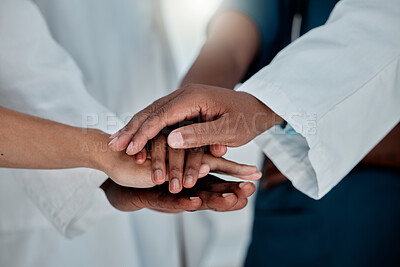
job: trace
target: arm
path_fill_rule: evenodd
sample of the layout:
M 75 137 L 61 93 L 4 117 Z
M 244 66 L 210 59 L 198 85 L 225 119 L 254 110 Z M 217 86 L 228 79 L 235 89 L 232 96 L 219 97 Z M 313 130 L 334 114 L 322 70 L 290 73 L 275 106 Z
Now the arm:
M 326 24 L 308 33 L 283 50 L 271 63 L 243 85 L 241 90 L 254 95 L 288 122 L 298 135 L 286 134 L 291 129 L 273 128 L 255 140 L 283 174 L 290 179 L 296 188 L 313 198 L 319 199 L 333 187 L 375 146 L 381 141 L 400 120 L 399 66 L 400 62 L 400 34 L 398 28 L 400 24 L 400 3 L 394 0 L 376 1 L 345 0 L 338 3 Z
M 175 148 L 187 148 L 210 144 L 225 144 L 231 146 L 239 146 L 254 138 L 280 121 L 279 117 L 285 119 L 298 134 L 289 134 L 291 129 L 283 129 L 278 125 L 255 140 L 280 170 L 299 190 L 316 199 L 321 198 L 334 186 L 398 123 L 400 117 L 399 102 L 399 57 L 400 38 L 398 28 L 400 17 L 400 7 L 397 0 L 373 1 L 349 0 L 340 2 L 333 12 L 327 24 L 305 35 L 286 48 L 267 66 L 242 86 L 243 92 L 231 92 L 221 88 L 195 85 L 189 90 L 175 92 L 152 105 L 153 114 L 146 118 L 138 116 L 132 123 L 135 127 L 128 127 L 127 135 L 133 136 L 134 149 L 138 152 L 148 139 L 158 133 L 160 126 L 177 123 L 181 120 L 200 115 L 209 118 L 214 118 L 212 122 L 183 127 L 172 132 L 168 138 L 169 145 Z
M 218 14 L 209 25 L 208 37 L 198 57 L 183 80 L 181 86 L 183 88 L 190 88 L 193 83 L 198 83 L 233 88 L 241 80 L 257 52 L 259 44 L 259 34 L 257 29 L 252 20 L 240 12 L 230 11 L 226 11 Z M 151 141 L 153 149 L 149 153 L 151 154 L 152 162 L 153 183 L 162 184 L 165 180 L 166 173 L 175 178 L 170 182 L 170 191 L 177 194 L 183 187 L 188 188 L 193 187 L 197 180 L 199 167 L 204 153 L 204 148 L 199 148 L 195 150 L 176 150 L 159 144 L 166 143 L 166 137 L 160 134 Z M 111 148 L 117 151 L 121 151 L 127 148 L 126 152 L 130 155 L 137 154 L 132 152 L 133 144 L 128 145 L 130 141 L 131 136 L 125 135 L 119 141 L 117 146 L 111 144 Z M 210 151 L 214 156 L 221 157 L 226 153 L 226 146 L 210 146 Z M 137 164 L 143 162 L 146 157 L 146 150 L 144 149 L 136 155 Z M 167 170 L 165 165 L 166 153 L 168 153 L 169 165 L 169 170 Z M 112 137 L 118 138 L 121 131 Z
M 55 169 L 84 167 L 92 168 L 111 173 L 110 177 L 117 177 L 121 179 L 125 176 L 130 176 L 130 181 L 137 181 L 135 185 L 139 187 L 152 187 L 148 164 L 138 165 L 133 162 L 131 158 L 124 153 L 115 153 L 105 148 L 109 139 L 107 134 L 97 130 L 85 129 L 70 126 L 24 114 L 0 107 L 0 125 L 4 125 L 0 130 L 0 167 L 12 168 Z M 101 187 L 106 194 L 111 204 L 116 208 L 123 211 L 134 211 L 146 208 L 155 209 L 164 212 L 176 212 L 212 209 L 223 211 L 243 209 L 247 203 L 247 197 L 251 196 L 255 190 L 254 185 L 250 183 L 244 183 L 239 187 L 239 183 L 225 182 L 216 178 L 208 178 L 203 180 L 193 189 L 189 192 L 182 192 L 179 196 L 168 194 L 165 186 L 159 186 L 155 188 L 144 189 L 123 187 L 110 179 L 105 182 Z M 214 164 L 222 161 L 206 162 L 211 168 L 215 168 Z M 122 180 L 113 179 L 121 184 Z M 208 170 L 202 174 L 207 174 Z
M 81 72 L 69 54 L 61 47 L 53 39 L 39 10 L 31 1 L 13 1 L 5 0 L 0 2 L 0 105 L 13 110 L 79 127 L 89 127 L 89 122 L 86 118 L 94 118 L 90 126 L 100 129 L 105 132 L 113 131 L 113 127 L 117 127 L 122 124 L 118 119 L 107 120 L 107 118 L 118 118 L 106 108 L 97 102 L 86 90 Z M 97 197 L 103 197 L 98 194 L 100 185 L 107 179 L 107 175 L 99 171 L 86 169 L 70 169 L 72 170 L 33 171 L 14 170 L 10 172 L 41 211 L 57 228 L 62 233 L 71 236 L 70 232 L 77 234 L 73 229 L 83 214 L 89 221 L 98 220 L 98 213 L 92 213 L 91 205 Z M 86 231 L 87 223 L 82 223 L 86 227 L 78 232 Z M 105 211 L 110 209 L 104 205 Z
M 117 117 L 100 104 L 86 91 L 81 73 L 74 61 L 53 39 L 37 7 L 29 1 L 11 1 L 5 0 L 0 2 L 0 105 L 12 109 L 80 127 L 87 127 L 90 122 L 85 119 L 90 116 L 93 121 L 89 126 L 98 128 L 105 132 L 112 131 L 121 124 Z M 107 175 L 99 171 L 83 168 L 75 169 L 44 171 L 40 170 L 34 171 L 12 170 L 13 178 L 18 181 L 30 197 L 50 221 L 64 234 L 71 237 L 81 233 L 94 221 L 105 214 L 105 211 L 96 212 L 91 209 L 92 203 L 98 202 L 102 195 L 98 193 L 100 185 L 107 179 Z M 53 136 L 36 131 L 35 134 L 48 137 L 52 145 L 46 146 L 47 150 L 29 143 L 40 150 L 39 162 L 43 168 L 43 160 L 51 157 L 47 167 L 60 168 L 92 165 L 90 160 L 86 161 L 80 154 L 79 161 L 74 157 L 83 144 L 74 138 L 81 138 L 96 149 L 96 144 L 102 143 L 102 157 L 108 168 L 99 167 L 120 184 L 134 186 L 135 181 L 144 180 L 151 184 L 149 162 L 137 167 L 130 157 L 122 153 L 108 151 L 104 134 L 94 131 L 88 131 L 87 135 L 83 135 L 78 129 L 57 124 L 51 126 L 48 121 L 42 121 L 49 133 L 56 133 L 61 128 L 72 135 L 57 145 L 58 136 Z M 243 176 L 243 169 L 248 174 L 246 167 L 217 159 L 205 158 L 203 163 L 209 166 L 207 172 L 212 168 L 224 171 L 225 167 Z M 12 154 L 12 148 L 7 147 L 7 166 L 22 167 L 20 160 L 28 160 L 29 168 L 38 163 L 22 155 Z M 146 200 L 147 195 L 136 190 L 137 195 L 131 197 Z M 62 146 L 62 154 L 57 154 L 53 145 Z M 119 159 L 117 166 L 109 163 L 116 162 L 108 157 L 112 155 Z M 179 203 L 170 202 L 170 207 L 180 207 Z M 68 158 L 66 162 L 61 162 L 61 156 Z M 101 206 L 102 209 L 108 210 L 108 206 Z M 72 152 L 66 147 L 71 144 Z M 255 168 L 250 167 L 252 174 Z M 115 179 L 118 175 L 122 180 Z M 24 126 L 19 124 L 17 129 Z M 28 140 L 33 139 L 30 134 Z M 11 139 L 18 142 L 18 139 Z
M 0 130 L 0 167 L 12 168 L 35 169 L 62 169 L 84 167 L 99 170 L 105 173 L 120 185 L 139 188 L 145 188 L 154 186 L 150 178 L 149 161 L 142 165 L 135 164 L 130 157 L 124 153 L 110 151 L 107 147 L 109 136 L 103 132 L 98 130 L 74 127 L 40 118 L 24 114 L 0 107 L 0 124 L 4 125 Z
M 146 208 L 154 209 L 164 212 L 176 212 L 212 209 L 223 211 L 243 209 L 247 203 L 247 198 L 253 194 L 255 190 L 254 184 L 249 183 L 227 182 L 211 177 L 203 180 L 192 190 L 176 195 L 169 194 L 164 186 L 159 186 L 155 188 L 146 188 L 156 186 L 151 181 L 150 176 L 149 161 L 141 165 L 135 164 L 129 156 L 122 152 L 113 152 L 107 149 L 108 135 L 98 130 L 74 127 L 24 114 L 0 107 L 0 124 L 5 126 L 0 129 L 0 167 L 13 168 L 48 169 L 59 169 L 83 167 L 97 169 L 106 173 L 113 178 L 106 181 L 101 187 L 114 207 L 122 211 L 134 211 Z M 213 160 L 210 156 L 203 159 L 208 168 L 222 170 L 230 164 L 229 168 L 245 167 L 233 163 L 225 162 L 221 159 Z M 209 170 L 200 171 L 201 177 L 207 175 Z
M 252 20 L 247 16 L 241 12 L 230 10 L 218 12 L 209 25 L 207 39 L 200 53 L 184 78 L 182 83 L 182 87 L 192 84 L 202 84 L 234 89 L 232 88 L 242 79 L 258 52 L 260 44 L 260 38 L 258 29 Z
M 110 136 L 98 130 L 74 127 L 24 114 L 0 107 L 0 124 L 5 126 L 0 129 L 0 167 L 32 169 L 61 169 L 82 167 L 96 169 L 104 172 L 120 185 L 129 187 L 144 188 L 156 186 L 150 179 L 150 169 L 148 160 L 143 164 L 139 165 L 132 161 L 131 157 L 122 152 L 114 152 L 108 149 L 107 144 Z M 250 175 L 254 173 L 254 167 L 240 165 L 221 159 L 215 159 L 211 156 L 206 156 L 201 163 L 202 167 L 201 177 L 209 173 L 209 169 L 229 173 L 229 168 L 238 168 L 237 173 L 231 172 L 232 175 L 240 175 L 242 170 L 246 175 L 248 170 Z
M 101 133 L 100 131 L 90 130 L 74 127 L 28 115 L 0 107 L 0 124 L 4 126 L 0 130 L 0 167 L 13 168 L 40 169 L 58 169 L 84 167 L 92 168 L 102 170 L 100 156 L 102 150 L 101 144 L 108 139 L 106 134 Z

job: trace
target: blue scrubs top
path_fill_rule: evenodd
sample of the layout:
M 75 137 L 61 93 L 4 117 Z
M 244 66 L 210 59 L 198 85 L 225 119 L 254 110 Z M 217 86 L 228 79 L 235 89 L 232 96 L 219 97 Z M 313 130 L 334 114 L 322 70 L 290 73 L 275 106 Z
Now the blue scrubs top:
M 293 20 L 295 14 L 301 15 L 302 19 L 300 34 L 301 35 L 316 27 L 323 25 L 327 20 L 338 0 L 225 0 L 221 5 L 220 10 L 232 9 L 237 10 L 249 16 L 254 21 L 258 28 L 261 36 L 261 42 L 259 54 L 253 63 L 246 78 L 248 78 L 260 69 L 271 62 L 277 53 L 290 43 L 291 39 Z

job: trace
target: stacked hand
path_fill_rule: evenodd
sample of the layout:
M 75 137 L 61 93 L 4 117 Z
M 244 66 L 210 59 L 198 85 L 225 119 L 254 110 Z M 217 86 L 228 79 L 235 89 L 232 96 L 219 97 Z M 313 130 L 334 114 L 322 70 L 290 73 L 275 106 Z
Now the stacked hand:
M 202 161 L 208 157 L 214 161 L 226 152 L 226 146 L 236 147 L 247 143 L 273 125 L 283 121 L 266 106 L 254 97 L 244 92 L 238 92 L 228 89 L 202 85 L 193 85 L 176 91 L 169 95 L 158 100 L 134 116 L 130 122 L 122 129 L 111 137 L 110 148 L 115 151 L 122 151 L 126 149 L 126 154 L 135 155 L 138 164 L 144 162 L 148 153 L 144 147 L 149 142 L 153 145 L 150 154 L 152 165 L 152 181 L 156 184 L 162 184 L 170 177 L 170 191 L 175 194 L 181 191 L 182 187 L 191 188 L 201 176 Z M 211 171 L 222 172 L 244 179 L 252 180 L 259 179 L 261 175 L 259 172 L 253 172 L 247 167 L 236 165 L 230 165 L 225 162 L 220 165 L 210 169 Z M 165 127 L 176 124 L 182 121 L 195 119 L 200 116 L 204 122 L 182 127 L 175 130 L 167 137 L 159 132 Z M 165 163 L 167 151 L 169 156 L 169 172 L 167 172 Z M 204 154 L 205 145 L 210 145 L 210 154 Z M 245 169 L 250 172 L 244 174 Z M 168 146 L 164 143 L 168 140 Z
M 190 190 L 186 189 L 179 194 L 173 194 L 169 192 L 167 184 L 163 182 L 159 185 L 153 181 L 151 173 L 151 165 L 155 158 L 141 160 L 139 165 L 131 157 L 124 152 L 113 152 L 108 150 L 105 152 L 99 153 L 96 161 L 99 169 L 105 172 L 111 179 L 107 180 L 102 186 L 111 204 L 118 209 L 125 211 L 132 211 L 144 208 L 148 208 L 166 212 L 174 212 L 189 211 L 209 209 L 217 211 L 228 211 L 242 209 L 247 203 L 247 198 L 253 194 L 255 190 L 254 184 L 241 182 L 226 182 L 207 174 L 211 171 L 222 173 L 240 178 L 255 180 L 260 178 L 260 174 L 255 167 L 236 163 L 207 154 L 202 155 L 200 164 L 198 170 L 198 178 L 203 178 Z M 104 134 L 94 130 L 99 142 L 103 144 L 109 138 Z M 168 168 L 168 162 L 163 161 L 158 163 Z M 165 181 L 169 181 L 169 172 L 165 174 Z M 151 156 L 158 155 L 151 150 Z
M 241 209 L 245 207 L 247 203 L 247 198 L 251 196 L 255 191 L 255 186 L 253 183 L 235 182 L 227 182 L 210 175 L 198 181 L 196 185 L 191 189 L 185 189 L 178 194 L 170 194 L 166 185 L 159 185 L 152 188 L 142 189 L 123 187 L 117 184 L 110 179 L 105 182 L 102 186 L 111 204 L 116 208 L 122 211 L 135 211 L 143 208 L 147 208 L 163 212 L 173 213 L 185 211 L 205 210 L 224 211 L 232 211 Z
M 124 128 L 111 136 L 112 141 L 108 144 L 112 150 L 118 152 L 125 151 L 127 155 L 135 156 L 136 163 L 142 165 L 148 170 L 151 164 L 151 185 L 164 185 L 153 190 L 166 190 L 165 182 L 169 180 L 169 191 L 177 195 L 166 194 L 172 199 L 182 197 L 182 193 L 178 194 L 183 189 L 186 194 L 190 188 L 197 189 L 196 182 L 202 184 L 210 178 L 196 180 L 207 175 L 209 171 L 219 172 L 249 180 L 255 180 L 261 178 L 261 173 L 254 167 L 242 165 L 228 161 L 220 157 L 226 153 L 226 146 L 236 147 L 247 143 L 255 137 L 275 124 L 283 121 L 261 102 L 249 94 L 228 89 L 202 85 L 193 85 L 178 90 L 169 95 L 158 100 L 134 116 Z M 200 117 L 204 122 L 182 127 L 174 130 L 168 135 L 162 132 L 164 128 L 184 121 L 193 120 Z M 204 152 L 207 145 L 209 145 L 210 154 Z M 150 150 L 145 149 L 146 144 L 150 144 Z

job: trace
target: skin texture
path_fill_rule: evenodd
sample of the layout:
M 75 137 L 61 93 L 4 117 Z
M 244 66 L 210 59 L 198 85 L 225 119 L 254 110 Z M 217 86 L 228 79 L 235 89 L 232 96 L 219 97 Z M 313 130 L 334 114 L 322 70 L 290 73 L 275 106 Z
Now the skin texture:
M 255 191 L 255 185 L 249 182 L 227 182 L 210 175 L 203 179 L 199 180 L 195 187 L 191 189 L 185 189 L 178 194 L 169 193 L 167 184 L 160 185 L 152 188 L 144 189 L 131 188 L 123 187 L 117 184 L 110 179 L 103 184 L 102 188 L 106 194 L 109 201 L 116 209 L 123 211 L 134 211 L 147 208 L 163 212 L 174 213 L 185 211 L 205 210 L 222 211 L 232 211 L 244 208 L 248 202 L 247 198 L 251 196 Z
M 213 113 L 207 111 L 215 101 L 214 95 L 204 90 L 200 94 L 204 103 L 194 103 L 187 97 L 182 97 L 182 91 L 188 89 L 198 93 L 201 86 L 191 84 L 201 84 L 231 89 L 242 80 L 250 65 L 258 55 L 261 39 L 258 29 L 253 20 L 240 12 L 232 11 L 224 11 L 215 16 L 209 26 L 207 39 L 200 53 L 182 82 L 182 88 L 172 94 L 157 101 L 133 117 L 131 122 L 113 136 L 114 140 L 110 147 L 116 151 L 121 151 L 127 148 L 127 153 L 132 155 L 138 152 L 143 145 L 144 140 L 151 138 L 155 133 L 145 133 L 140 129 L 147 128 L 158 128 L 150 124 L 158 121 L 162 125 L 175 121 L 177 116 L 168 105 L 168 101 L 174 100 L 174 104 L 179 103 L 183 106 L 188 103 L 197 104 L 197 113 L 209 115 L 206 121 L 222 118 L 222 114 L 217 111 Z M 215 134 L 212 130 L 209 135 L 205 132 L 214 126 L 223 126 L 222 124 L 208 123 L 207 127 L 186 128 L 182 133 L 181 129 L 176 131 L 181 133 L 185 143 L 181 146 L 174 141 L 179 141 L 179 135 L 174 138 L 169 137 L 169 144 L 175 148 L 185 148 L 195 146 L 202 146 L 206 143 L 220 145 L 210 145 L 210 152 L 215 156 L 222 156 L 227 149 L 219 144 L 228 144 L 235 146 L 249 140 L 240 133 L 236 140 L 224 141 L 232 137 L 225 132 Z M 390 134 L 367 155 L 363 162 L 368 164 L 393 167 L 399 167 L 399 155 L 397 147 L 400 126 L 397 126 Z M 280 118 L 269 120 L 276 123 L 281 122 Z M 286 180 L 284 176 L 279 174 L 280 178 L 278 182 Z M 242 103 L 233 101 L 231 107 Z M 185 114 L 185 118 L 191 117 L 193 113 Z M 223 108 L 227 105 L 229 101 L 224 101 Z M 190 162 L 199 162 L 198 158 Z M 226 114 L 232 114 L 225 109 Z M 241 99 L 237 97 L 231 99 Z
M 0 128 L 0 167 L 38 169 L 58 169 L 84 167 L 101 170 L 113 178 L 106 181 L 102 186 L 112 204 L 120 209 L 133 210 L 141 208 L 151 208 L 169 212 L 176 211 L 204 209 L 227 210 L 238 209 L 245 206 L 248 197 L 254 192 L 252 184 L 246 186 L 242 189 L 238 187 L 239 183 L 217 181 L 220 185 L 216 185 L 215 178 L 210 176 L 211 181 L 202 181 L 203 187 L 199 187 L 198 191 L 190 192 L 194 199 L 189 199 L 189 191 L 185 196 L 177 197 L 172 197 L 165 186 L 157 186 L 151 179 L 151 163 L 148 159 L 141 164 L 136 164 L 132 157 L 123 152 L 115 152 L 108 149 L 109 135 L 98 130 L 77 128 L 13 111 L 5 108 L 0 107 L 0 124 L 4 126 Z M 221 158 L 216 158 L 211 155 L 205 155 L 202 159 L 198 177 L 205 177 L 211 170 L 245 179 L 255 180 L 261 177 L 254 166 L 241 165 Z M 220 199 L 223 193 L 230 194 L 228 198 Z M 135 209 L 129 207 L 133 204 L 137 205 Z
M 133 143 L 133 153 L 138 153 L 143 149 L 147 142 L 156 136 L 165 126 L 172 125 L 184 120 L 188 120 L 201 116 L 205 122 L 182 127 L 171 132 L 168 137 L 168 143 L 170 147 L 177 149 L 185 149 L 217 144 L 233 147 L 237 147 L 246 144 L 259 134 L 265 131 L 274 125 L 282 122 L 281 118 L 275 114 L 266 106 L 256 98 L 244 92 L 238 92 L 228 89 L 217 87 L 201 85 L 193 85 L 188 88 L 180 89 L 165 97 L 155 102 L 150 106 L 146 108 L 151 110 L 151 115 L 142 120 L 140 116 L 132 119 L 117 141 L 110 145 L 122 147 L 126 146 L 129 142 Z M 144 114 L 149 113 L 145 109 Z
M 107 144 L 110 136 L 98 130 L 77 128 L 20 113 L 0 107 L 0 123 L 5 126 L 0 128 L 0 166 L 11 168 L 46 169 L 58 169 L 84 167 L 101 170 L 110 176 L 117 183 L 123 186 L 141 188 L 146 188 L 155 186 L 151 178 L 151 163 L 148 159 L 142 164 L 136 164 L 132 157 L 123 152 L 116 152 L 109 150 Z M 200 176 L 203 177 L 211 171 L 221 172 L 241 178 L 258 179 L 260 175 L 254 166 L 241 165 L 209 155 L 201 159 L 200 168 Z
M 190 89 L 192 84 L 196 83 L 217 86 L 232 89 L 241 80 L 250 64 L 258 52 L 259 40 L 258 31 L 251 19 L 241 13 L 233 11 L 228 11 L 215 16 L 208 29 L 208 38 L 198 57 L 184 78 L 181 85 L 181 89 Z M 197 179 L 198 168 L 205 148 L 201 147 L 194 150 L 180 150 L 172 155 L 168 155 L 170 164 L 176 170 L 183 170 L 174 172 L 174 176 L 178 179 L 180 187 L 191 188 L 195 183 Z M 130 124 L 112 136 L 113 140 L 116 144 L 109 146 L 116 151 L 121 151 L 127 148 L 126 152 L 130 155 L 134 155 L 135 153 L 133 141 L 129 144 L 127 140 L 131 140 L 133 135 L 129 136 L 129 132 L 135 132 L 135 126 Z M 149 151 L 152 159 L 158 158 L 155 163 L 153 159 L 153 165 L 157 165 L 158 174 L 160 181 L 166 177 L 165 167 L 159 160 L 167 157 L 168 150 L 166 148 L 165 152 L 159 151 Z M 227 149 L 225 145 L 210 145 L 209 152 L 216 157 L 221 157 L 226 153 Z M 131 122 L 137 123 L 137 127 L 148 117 L 152 114 L 152 110 L 148 109 L 134 116 Z M 147 153 L 145 149 L 135 155 L 140 155 L 137 163 L 142 163 Z M 122 141 L 115 142 L 122 136 Z M 172 188 L 170 188 L 171 192 L 177 192 Z M 128 136 L 122 134 L 128 132 Z

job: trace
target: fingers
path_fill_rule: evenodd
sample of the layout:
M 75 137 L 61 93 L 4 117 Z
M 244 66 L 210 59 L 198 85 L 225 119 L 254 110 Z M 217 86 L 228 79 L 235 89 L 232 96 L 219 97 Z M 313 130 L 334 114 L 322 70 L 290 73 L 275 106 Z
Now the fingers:
M 199 206 L 199 210 L 204 210 L 225 211 L 229 210 L 232 208 L 236 205 L 238 201 L 238 197 L 233 193 L 227 192 L 229 193 L 216 193 L 208 191 L 198 191 L 198 196 L 202 199 L 202 203 L 200 207 Z
M 168 137 L 168 143 L 170 147 L 183 149 L 206 146 L 206 145 L 223 144 L 228 144 L 231 136 L 228 136 L 229 128 L 226 124 L 226 120 L 220 118 L 216 120 L 202 123 L 198 123 L 183 127 L 177 129 L 171 132 Z
M 112 139 L 109 144 L 110 149 L 113 151 L 121 151 L 127 148 L 133 136 L 142 123 L 150 116 L 151 112 L 151 108 L 148 107 L 134 115 L 127 125 L 117 132 L 110 137 Z
M 169 193 L 166 187 L 161 186 L 145 189 L 140 189 L 124 187 L 117 184 L 110 179 L 108 179 L 102 186 L 103 189 L 111 205 L 121 211 L 136 211 L 145 208 L 164 210 L 170 212 L 174 211 L 179 212 L 184 210 L 189 211 L 198 210 L 202 204 L 202 200 L 197 196 L 174 195 Z
M 210 175 L 208 178 L 200 180 L 197 186 L 202 189 L 185 189 L 189 191 L 178 194 L 172 194 L 168 192 L 167 186 L 157 186 L 153 188 L 143 189 L 129 188 L 120 186 L 109 179 L 101 186 L 106 194 L 108 199 L 113 206 L 119 210 L 124 211 L 135 211 L 143 208 L 147 208 L 172 213 L 184 211 L 206 210 L 225 211 L 229 211 L 241 209 L 245 207 L 247 203 L 247 197 L 251 196 L 255 191 L 255 186 L 251 183 L 226 182 Z
M 117 136 L 108 143 L 110 150 L 115 151 L 122 151 L 127 148 L 127 146 L 131 140 L 133 135 L 128 133 L 125 133 L 125 129 L 123 129 L 119 131 Z M 125 126 L 128 127 L 128 126 L 129 125 Z
M 211 171 L 228 175 L 247 180 L 257 180 L 261 178 L 262 174 L 260 171 L 258 171 L 256 166 L 252 166 L 241 164 L 236 163 L 222 158 L 216 158 L 208 154 L 204 154 L 203 159 L 203 163 L 208 164 Z
M 227 211 L 236 210 L 244 208 L 247 204 L 247 198 L 251 196 L 255 191 L 256 189 L 254 184 L 249 182 L 235 182 L 225 181 L 212 175 L 208 175 L 206 178 L 199 180 L 194 188 L 190 189 L 183 189 L 182 194 L 197 195 L 202 199 L 202 206 L 198 209 L 202 210 Z
M 218 183 L 210 184 L 209 186 L 209 190 L 213 192 L 220 193 L 229 192 L 233 193 L 240 198 L 247 198 L 254 194 L 255 190 L 256 192 L 256 187 L 253 183 L 249 182 L 221 182 L 223 183 Z
M 143 149 L 138 153 L 134 156 L 135 162 L 138 164 L 142 164 L 146 161 L 147 157 L 147 151 L 145 147 L 144 149 Z
M 127 152 L 132 155 L 138 153 L 145 145 L 148 141 L 156 136 L 164 127 L 168 126 L 173 125 L 182 121 L 191 119 L 199 117 L 200 112 L 197 108 L 196 103 L 197 100 L 191 96 L 187 95 L 174 99 L 167 103 L 163 106 L 155 111 L 151 116 L 150 115 L 134 135 L 131 142 L 128 147 Z
M 169 162 L 169 188 L 170 192 L 175 194 L 180 192 L 182 190 L 183 180 L 183 170 L 185 162 L 185 150 L 169 148 L 168 150 Z
M 188 196 L 184 196 L 169 194 L 168 192 L 164 192 L 159 194 L 156 200 L 152 200 L 147 207 L 153 209 L 163 209 L 170 213 L 173 209 L 178 212 L 182 211 L 194 211 L 199 209 L 202 205 L 202 201 L 200 197 L 196 196 L 192 197 Z
M 132 152 L 133 144 L 130 144 L 132 138 L 145 121 L 157 110 L 172 99 L 183 92 L 180 90 L 176 90 L 171 94 L 159 99 L 141 111 L 134 115 L 130 121 L 125 127 L 114 134 L 110 137 L 111 141 L 110 140 L 109 146 L 112 151 L 121 151 L 127 149 L 128 154 L 131 155 L 137 154 L 144 146 L 140 149 L 138 151 Z
M 217 157 L 221 157 L 224 156 L 227 152 L 227 147 L 224 145 L 210 145 L 209 150 L 210 148 L 210 152 L 213 156 Z
M 196 148 L 187 150 L 186 155 L 186 160 L 184 176 L 183 181 L 183 185 L 185 188 L 189 188 L 193 187 L 196 183 L 198 178 L 199 178 L 199 173 L 202 162 L 202 160 L 204 153 L 204 147 L 200 147 L 202 148 Z
M 152 179 L 155 184 L 159 185 L 165 182 L 166 178 L 166 157 L 167 149 L 166 138 L 164 135 L 160 134 L 160 135 L 153 139 L 151 145 L 151 157 Z
M 204 164 L 202 163 L 199 170 L 199 177 L 197 178 L 202 178 L 208 175 L 210 171 L 210 166 L 208 164 Z
M 256 186 L 252 183 L 248 182 L 227 182 L 220 179 L 217 180 L 211 179 L 211 181 L 206 185 L 207 191 L 201 191 L 199 194 L 203 202 L 199 209 L 211 209 L 215 211 L 231 211 L 243 209 L 247 205 L 248 201 L 247 198 L 254 194 L 256 190 Z
M 240 210 L 246 207 L 248 203 L 248 199 L 246 198 L 239 198 L 237 203 L 231 208 L 228 210 L 220 210 L 220 212 L 224 212 L 235 211 Z

